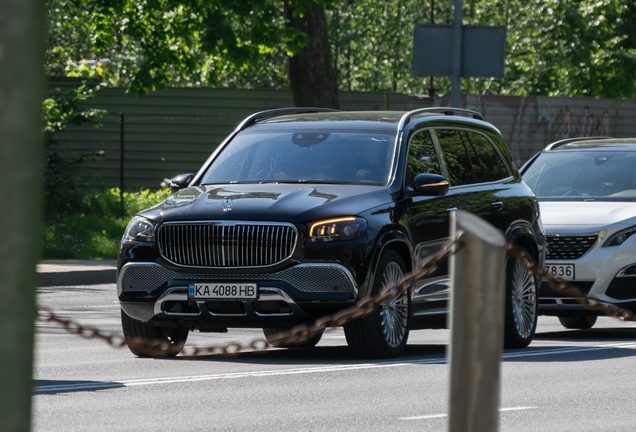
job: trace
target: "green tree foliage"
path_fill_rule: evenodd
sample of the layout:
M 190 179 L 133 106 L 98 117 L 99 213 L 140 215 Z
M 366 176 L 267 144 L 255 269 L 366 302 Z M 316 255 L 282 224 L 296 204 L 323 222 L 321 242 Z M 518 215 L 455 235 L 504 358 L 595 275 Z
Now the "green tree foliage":
M 462 91 L 466 93 L 528 95 L 615 97 L 636 98 L 636 3 L 631 0 L 465 0 L 464 24 L 507 25 L 507 44 L 505 77 L 501 79 L 467 78 L 463 80 Z M 329 12 L 330 33 L 340 89 L 371 91 L 394 91 L 406 93 L 426 94 L 428 90 L 428 78 L 414 77 L 412 71 L 412 34 L 416 23 L 431 23 L 430 1 L 394 0 L 343 0 Z M 438 24 L 453 24 L 453 2 L 448 0 L 434 0 L 434 22 Z M 450 79 L 436 76 L 435 86 L 440 94 L 450 92 Z
M 104 151 L 91 151 L 73 155 L 60 149 L 55 138 L 58 133 L 75 127 L 88 126 L 99 127 L 98 119 L 104 115 L 105 111 L 94 109 L 86 109 L 82 104 L 94 94 L 95 89 L 87 86 L 82 86 L 76 89 L 64 92 L 56 90 L 42 103 L 43 113 L 43 133 L 45 140 L 45 146 L 46 164 L 44 176 L 45 208 L 47 214 L 53 212 L 71 212 L 76 207 L 78 196 L 76 189 L 76 183 L 80 166 L 87 161 L 96 159 L 103 155 Z
M 290 26 L 284 14 L 284 1 L 274 0 L 156 0 L 141 2 L 133 0 L 50 0 L 49 55 L 46 66 L 48 74 L 99 77 L 104 84 L 129 87 L 136 95 L 164 85 L 289 88 L 288 57 L 307 45 L 307 35 Z M 463 80 L 462 92 L 488 94 L 611 97 L 636 98 L 636 2 L 630 0 L 465 0 L 464 24 L 507 25 L 507 54 L 505 77 L 501 79 L 469 78 Z M 431 0 L 320 0 L 327 8 L 328 31 L 338 86 L 341 90 L 390 91 L 413 94 L 428 94 L 428 78 L 414 76 L 412 72 L 412 35 L 415 24 L 430 22 Z M 450 0 L 433 0 L 435 23 L 452 24 L 454 2 Z M 450 79 L 438 76 L 434 81 L 439 94 L 450 92 Z M 292 0 L 292 9 L 299 15 L 313 0 Z
M 49 45 L 46 67 L 49 74 L 99 78 L 105 84 L 128 87 L 133 94 L 141 95 L 164 85 L 256 87 L 280 87 L 288 84 L 286 73 L 287 55 L 295 53 L 307 43 L 305 34 L 285 25 L 282 2 L 273 0 L 156 0 L 144 2 L 133 0 L 50 0 Z M 301 10 L 309 1 L 297 0 L 293 2 Z

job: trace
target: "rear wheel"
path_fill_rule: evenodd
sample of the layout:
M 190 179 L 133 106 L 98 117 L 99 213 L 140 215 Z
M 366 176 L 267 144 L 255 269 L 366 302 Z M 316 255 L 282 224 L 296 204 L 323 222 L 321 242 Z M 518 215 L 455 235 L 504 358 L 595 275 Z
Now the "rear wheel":
M 344 329 L 347 342 L 354 355 L 364 358 L 391 358 L 396 357 L 404 351 L 409 334 L 410 314 L 410 295 L 406 292 L 397 297 L 395 295 L 383 302 L 373 314 L 345 325 Z M 377 267 L 370 296 L 375 296 L 385 287 L 395 286 L 407 271 L 401 257 L 394 250 L 386 250 L 382 254 Z
M 309 338 L 306 342 L 299 344 L 276 344 L 272 343 L 273 338 L 279 334 L 285 332 L 289 331 L 289 329 L 283 328 L 264 328 L 263 331 L 265 337 L 268 342 L 273 346 L 281 348 L 310 348 L 316 346 L 321 339 L 323 333 L 320 333 L 314 336 Z
M 515 257 L 510 255 L 508 258 L 506 268 L 506 290 L 504 348 L 525 348 L 532 342 L 536 330 L 538 314 L 537 285 L 535 276 L 518 261 Z M 523 247 L 518 250 L 524 251 Z
M 180 327 L 160 327 L 151 325 L 137 320 L 129 316 L 122 310 L 121 315 L 122 327 L 125 338 L 129 348 L 132 353 L 140 357 L 150 357 L 154 358 L 173 357 L 180 353 L 188 337 L 189 329 Z
M 593 327 L 597 320 L 597 316 L 568 316 L 566 317 L 558 317 L 560 322 L 565 328 L 570 329 L 588 329 Z

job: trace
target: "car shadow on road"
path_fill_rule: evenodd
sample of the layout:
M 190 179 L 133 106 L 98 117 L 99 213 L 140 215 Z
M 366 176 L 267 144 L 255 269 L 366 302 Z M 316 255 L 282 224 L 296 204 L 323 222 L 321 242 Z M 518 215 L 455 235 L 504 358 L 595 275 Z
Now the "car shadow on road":
M 358 358 L 353 355 L 347 346 L 318 346 L 311 348 L 272 349 L 258 352 L 246 352 L 228 357 L 216 355 L 203 355 L 195 357 L 185 357 L 181 356 L 166 360 L 189 361 L 210 361 L 255 364 L 272 364 L 289 365 L 296 364 L 300 365 L 313 364 L 356 364 L 362 362 L 399 362 L 437 360 L 445 356 L 446 345 L 434 345 L 415 344 L 407 346 L 404 353 L 396 359 L 367 360 Z
M 569 330 L 535 333 L 535 339 L 538 340 L 578 341 L 599 342 L 623 340 L 627 342 L 633 342 L 636 338 L 636 328 L 592 328 L 594 329 L 574 330 Z

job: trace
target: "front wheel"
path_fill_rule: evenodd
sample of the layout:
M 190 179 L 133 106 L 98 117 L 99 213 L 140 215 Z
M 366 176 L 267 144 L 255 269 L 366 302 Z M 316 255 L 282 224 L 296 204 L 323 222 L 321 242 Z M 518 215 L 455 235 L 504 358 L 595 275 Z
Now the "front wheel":
M 363 358 L 393 358 L 401 354 L 405 349 L 409 333 L 410 317 L 410 294 L 406 292 L 398 296 L 394 295 L 383 303 L 371 315 L 351 322 L 345 325 L 344 329 L 347 342 L 354 355 Z M 380 293 L 383 288 L 395 286 L 405 274 L 406 270 L 404 263 L 399 254 L 392 250 L 385 250 L 381 256 L 376 271 L 370 295 L 374 296 Z
M 557 317 L 564 328 L 571 329 L 589 329 L 593 327 L 597 320 L 597 316 L 571 316 Z
M 532 342 L 536 330 L 538 314 L 538 302 L 536 277 L 518 261 L 515 257 L 510 255 L 507 260 L 506 271 L 505 321 L 504 344 L 504 348 L 525 348 Z M 524 251 L 521 247 L 519 251 Z
M 180 353 L 188 337 L 189 329 L 180 327 L 160 327 L 151 325 L 137 320 L 129 316 L 121 309 L 121 317 L 123 333 L 127 344 L 131 352 L 136 356 L 156 358 L 173 357 Z

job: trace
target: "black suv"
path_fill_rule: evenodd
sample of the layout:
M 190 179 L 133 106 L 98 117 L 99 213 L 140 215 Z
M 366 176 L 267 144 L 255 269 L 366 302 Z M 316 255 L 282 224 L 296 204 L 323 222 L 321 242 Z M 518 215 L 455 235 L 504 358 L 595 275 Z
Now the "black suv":
M 474 111 L 445 108 L 428 108 L 407 112 L 350 112 L 313 108 L 286 108 L 257 113 L 244 120 L 213 153 L 197 174 L 184 174 L 172 180 L 173 195 L 161 203 L 138 214 L 128 225 L 119 250 L 117 286 L 125 337 L 162 340 L 172 345 L 174 355 L 180 351 L 190 331 L 223 332 L 232 327 L 262 328 L 268 339 L 282 330 L 334 313 L 396 282 L 425 258 L 439 250 L 449 237 L 449 214 L 457 208 L 473 212 L 498 228 L 513 242 L 544 263 L 544 236 L 534 195 L 521 179 L 499 131 Z M 444 264 L 431 277 L 421 280 L 409 294 L 385 302 L 374 314 L 344 326 L 347 344 L 357 356 L 369 358 L 395 357 L 404 350 L 410 329 L 445 327 L 449 293 L 448 265 Z M 505 341 L 506 347 L 526 347 L 533 339 L 537 321 L 537 280 L 511 257 L 507 263 Z M 134 344 L 130 347 L 137 356 L 152 355 Z M 312 346 L 319 342 L 319 335 L 302 346 Z

